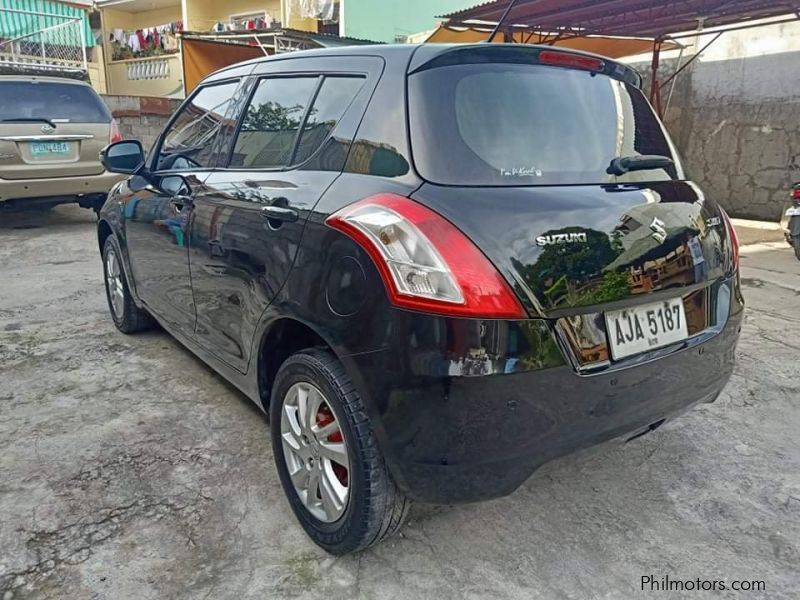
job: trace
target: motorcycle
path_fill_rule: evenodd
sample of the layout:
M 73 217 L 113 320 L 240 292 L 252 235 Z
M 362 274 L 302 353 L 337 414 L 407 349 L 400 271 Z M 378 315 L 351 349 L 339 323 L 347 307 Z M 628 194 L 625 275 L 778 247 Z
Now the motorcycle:
M 792 206 L 786 211 L 784 219 L 784 233 L 787 243 L 794 248 L 796 256 L 800 261 L 800 183 L 793 185 L 792 198 Z

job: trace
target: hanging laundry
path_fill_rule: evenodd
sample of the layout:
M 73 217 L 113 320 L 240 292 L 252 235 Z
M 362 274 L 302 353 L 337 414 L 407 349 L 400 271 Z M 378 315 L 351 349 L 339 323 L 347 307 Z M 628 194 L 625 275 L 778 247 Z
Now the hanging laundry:
M 135 31 L 129 35 L 128 42 L 128 47 L 135 53 L 141 51 L 142 48 L 139 37 Z
M 178 21 L 132 31 L 126 31 L 119 29 L 112 30 L 108 40 L 111 44 L 112 60 L 125 60 L 133 58 L 147 58 L 177 52 L 179 48 L 177 33 L 183 29 L 183 23 Z
M 170 52 L 176 52 L 178 49 L 178 42 L 177 38 L 174 33 L 166 33 L 163 38 L 163 46 L 165 51 Z
M 335 16 L 335 0 L 288 0 L 286 5 L 287 21 L 295 17 L 323 20 L 333 20 Z

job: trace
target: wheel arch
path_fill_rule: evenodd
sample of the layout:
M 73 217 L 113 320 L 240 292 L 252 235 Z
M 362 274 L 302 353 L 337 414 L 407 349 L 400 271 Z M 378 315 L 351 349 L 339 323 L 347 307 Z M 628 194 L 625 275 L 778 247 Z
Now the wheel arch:
M 98 220 L 97 231 L 98 237 L 99 249 L 102 255 L 104 249 L 106 240 L 114 233 L 112 228 L 108 221 L 104 219 Z
M 306 323 L 291 317 L 279 317 L 262 333 L 258 346 L 257 363 L 257 380 L 259 399 L 264 410 L 268 413 L 270 404 L 272 385 L 279 368 L 288 357 L 301 350 L 312 347 L 325 349 L 337 354 L 330 343 L 319 333 Z
M 142 303 L 138 295 L 136 283 L 133 277 L 126 241 L 124 237 L 124 230 L 121 229 L 121 225 L 115 214 L 109 214 L 100 217 L 97 224 L 98 247 L 102 257 L 106 242 L 111 235 L 116 235 L 120 254 L 120 263 L 125 274 L 130 292 L 137 307 L 141 307 Z

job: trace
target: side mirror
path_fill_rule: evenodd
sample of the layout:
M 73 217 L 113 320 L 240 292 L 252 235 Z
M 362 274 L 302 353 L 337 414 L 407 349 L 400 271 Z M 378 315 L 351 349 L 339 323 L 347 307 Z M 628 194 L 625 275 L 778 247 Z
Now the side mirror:
M 167 175 L 161 178 L 158 186 L 161 191 L 173 197 L 189 197 L 192 193 L 191 188 L 184 176 L 178 175 Z
M 144 151 L 140 142 L 135 140 L 128 140 L 114 143 L 108 146 L 101 152 L 100 157 L 101 163 L 108 172 L 132 175 L 136 174 L 143 169 L 146 160 Z

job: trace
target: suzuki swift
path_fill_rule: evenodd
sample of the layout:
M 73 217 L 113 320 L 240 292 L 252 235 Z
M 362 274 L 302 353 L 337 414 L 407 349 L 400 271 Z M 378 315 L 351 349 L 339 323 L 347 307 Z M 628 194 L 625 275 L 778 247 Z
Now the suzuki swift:
M 106 169 L 130 176 L 111 191 L 98 224 L 110 315 L 122 333 L 138 332 L 157 322 L 270 414 L 274 461 L 289 502 L 301 525 L 316 543 L 335 555 L 362 549 L 398 531 L 412 500 L 429 503 L 473 502 L 511 494 L 544 462 L 614 438 L 631 439 L 650 431 L 694 405 L 715 401 L 731 375 L 743 312 L 736 236 L 723 209 L 687 177 L 671 140 L 640 90 L 641 78 L 633 69 L 605 58 L 547 47 L 499 45 L 357 47 L 296 53 L 236 65 L 211 75 L 188 97 L 147 156 L 137 141 L 109 145 L 102 156 Z

